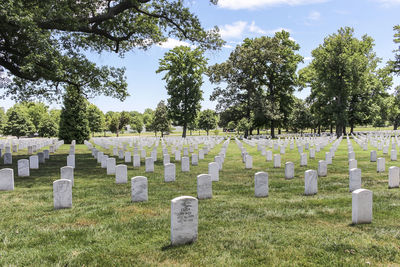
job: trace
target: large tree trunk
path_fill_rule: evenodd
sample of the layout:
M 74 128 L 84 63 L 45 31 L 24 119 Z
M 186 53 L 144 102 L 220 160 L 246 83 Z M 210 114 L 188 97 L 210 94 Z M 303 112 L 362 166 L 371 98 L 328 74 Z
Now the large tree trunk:
M 251 127 L 250 129 L 250 135 L 254 135 L 252 133 L 253 129 Z
M 330 129 L 330 133 L 333 134 L 333 124 L 331 122 Z
M 351 124 L 350 127 L 351 127 L 350 132 L 352 134 L 353 134 L 354 128 L 354 124 Z
M 117 128 L 116 132 L 116 136 L 119 137 L 119 130 Z
M 247 138 L 248 136 L 248 132 L 250 132 L 246 129 L 244 133 L 244 138 Z
M 182 138 L 185 138 L 186 136 L 187 125 L 186 122 L 183 126 Z
M 257 135 L 260 135 L 260 128 L 257 128 Z
M 343 131 L 343 126 L 340 122 L 336 124 L 336 136 L 339 137 L 342 135 Z
M 396 129 L 397 131 L 398 126 L 396 122 L 395 122 L 393 126 L 395 131 Z
M 346 133 L 346 126 L 344 126 L 343 129 L 343 134 L 345 137 Z
M 278 133 L 280 136 L 281 132 L 281 128 L 278 128 Z
M 209 134 L 209 130 L 205 131 L 207 132 L 207 137 Z

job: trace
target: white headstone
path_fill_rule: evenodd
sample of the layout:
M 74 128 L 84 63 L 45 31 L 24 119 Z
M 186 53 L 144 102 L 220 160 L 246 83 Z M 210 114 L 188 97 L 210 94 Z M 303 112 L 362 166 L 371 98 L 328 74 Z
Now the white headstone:
M 72 186 L 74 186 L 74 168 L 71 166 L 65 166 L 60 168 L 60 175 L 61 179 L 66 179 L 71 181 L 72 182 Z
M 43 150 L 44 156 L 45 159 L 49 159 L 50 157 L 50 151 L 46 149 L 47 150 Z
M 163 165 L 169 164 L 170 162 L 170 158 L 169 154 L 164 154 L 163 157 Z
M 252 167 L 253 163 L 253 160 L 251 155 L 247 155 L 245 161 L 245 168 L 248 169 L 252 169 L 253 165 Z
M 361 169 L 357 168 L 351 168 L 349 172 L 349 191 L 352 192 L 356 190 L 361 188 Z
M 325 160 L 328 165 L 331 164 L 332 164 L 332 154 L 329 152 L 325 152 Z
M 142 176 L 136 176 L 131 179 L 131 201 L 134 202 L 139 202 L 148 201 L 148 182 L 146 177 Z
M 180 245 L 194 242 L 197 240 L 198 230 L 198 201 L 196 198 L 188 196 L 181 196 L 171 200 L 171 245 Z
M 154 159 L 151 157 L 146 157 L 145 162 L 145 172 L 154 172 Z
M 197 198 L 200 199 L 207 199 L 212 198 L 212 185 L 211 176 L 208 174 L 201 174 L 197 176 Z
M 10 153 L 5 153 L 4 156 L 4 164 L 7 165 L 11 165 L 12 163 L 12 154 Z
M 37 155 L 33 155 L 29 157 L 30 165 L 30 169 L 39 169 L 39 162 L 38 157 Z
M 293 179 L 294 177 L 294 163 L 292 162 L 286 162 L 285 165 L 285 179 Z
M 211 180 L 214 181 L 219 181 L 219 167 L 218 163 L 214 162 L 212 162 L 208 164 L 208 173 L 211 177 Z
M 325 160 L 320 160 L 318 163 L 318 176 L 323 177 L 327 176 L 327 164 Z
M 305 172 L 305 195 L 312 195 L 317 194 L 318 189 L 317 178 L 317 171 L 313 170 L 308 170 L 306 171 Z
M 197 166 L 198 164 L 198 155 L 196 154 L 192 154 L 192 164 L 193 166 Z
M 354 224 L 371 223 L 372 221 L 372 209 L 373 195 L 372 191 L 365 189 L 358 189 L 352 192 L 352 223 Z
M 307 166 L 307 153 L 301 153 L 300 158 L 300 166 Z
M 280 168 L 281 166 L 281 155 L 279 154 L 275 154 L 274 157 L 274 168 Z
M 122 184 L 127 183 L 127 165 L 121 164 L 120 164 L 115 167 L 116 183 L 117 184 Z
M 175 181 L 176 177 L 176 168 L 175 164 L 171 163 L 169 163 L 164 165 L 164 181 L 167 182 L 171 182 Z
M 377 170 L 378 174 L 380 172 L 384 172 L 385 170 L 385 158 L 378 158 L 377 161 Z
M 376 162 L 377 160 L 377 152 L 373 150 L 373 151 L 370 152 L 370 161 L 372 162 Z
M 67 166 L 73 166 L 71 167 L 75 168 L 75 155 L 68 155 L 67 158 Z
M 107 168 L 107 161 L 109 157 L 108 155 L 103 155 L 101 161 L 101 168 Z
M 400 172 L 400 168 L 396 166 L 391 166 L 390 168 L 389 166 L 388 182 L 389 188 L 398 188 L 399 186 L 400 179 L 399 176 Z
M 18 176 L 22 177 L 26 177 L 30 175 L 29 166 L 29 160 L 27 159 L 21 159 L 19 160 L 18 161 Z
M 140 155 L 138 154 L 134 154 L 133 157 L 133 167 L 140 167 L 140 162 L 141 164 L 140 159 Z
M 267 197 L 269 193 L 268 178 L 268 173 L 264 172 L 257 172 L 255 175 L 255 196 L 258 197 Z
M 124 161 L 125 163 L 129 163 L 132 162 L 132 157 L 131 152 L 127 151 L 126 151 L 124 155 Z
M 65 179 L 61 179 L 53 182 L 53 193 L 54 209 L 71 208 L 72 206 L 72 182 L 69 180 Z
M 310 151 L 309 154 L 310 152 L 309 157 L 311 159 L 315 159 L 315 150 L 316 149 L 312 148 L 308 151 Z
M 14 190 L 14 174 L 13 169 L 9 168 L 2 168 L 4 169 L 0 169 L 0 191 L 10 191 Z
M 111 157 L 110 156 L 107 160 L 107 175 L 113 175 L 115 174 L 116 160 L 115 158 Z
M 391 151 L 390 158 L 391 156 L 391 161 L 397 161 L 397 150 L 393 149 Z
M 219 170 L 222 170 L 222 163 L 223 165 L 221 156 L 215 156 L 214 159 L 214 161 L 218 163 L 219 166 Z
M 183 158 L 182 156 L 181 163 L 181 171 L 184 172 L 189 172 L 190 170 L 190 166 L 189 157 L 184 156 Z

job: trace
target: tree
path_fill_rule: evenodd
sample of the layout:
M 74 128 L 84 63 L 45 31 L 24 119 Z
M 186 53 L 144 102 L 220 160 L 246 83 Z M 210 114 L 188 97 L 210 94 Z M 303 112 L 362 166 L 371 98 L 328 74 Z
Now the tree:
M 39 130 L 39 126 L 40 122 L 44 119 L 44 117 L 48 115 L 48 108 L 45 104 L 38 102 L 24 102 L 26 103 L 22 103 L 27 107 L 27 111 L 31 121 L 34 125 L 35 127 L 35 131 L 38 132 Z
M 107 124 L 108 128 L 112 133 L 116 133 L 117 137 L 118 137 L 121 130 L 126 126 L 130 124 L 131 124 L 132 120 L 130 113 L 125 111 L 121 111 L 123 112 L 107 112 L 106 116 L 107 120 Z
M 342 135 L 345 131 L 347 123 L 353 128 L 356 123 L 367 116 L 372 105 L 371 101 L 375 101 L 379 95 L 384 93 L 391 81 L 379 78 L 377 67 L 379 60 L 373 51 L 373 39 L 365 34 L 360 40 L 354 37 L 354 30 L 348 27 L 344 28 L 340 28 L 337 33 L 328 36 L 320 46 L 312 51 L 313 60 L 307 68 L 310 68 L 303 71 L 307 85 L 311 87 L 311 95 L 316 98 L 314 102 L 323 109 L 321 114 L 325 114 L 330 117 L 331 123 L 335 123 L 337 136 Z
M 397 130 L 400 124 L 400 86 L 397 86 L 395 89 L 394 93 L 389 97 L 388 102 L 388 106 L 390 107 L 388 110 L 388 118 L 390 122 L 393 126 L 394 128 L 392 129 Z
M 54 118 L 53 118 L 48 114 L 46 114 L 42 119 L 39 124 L 38 129 L 39 136 L 44 137 L 53 137 L 58 136 L 58 124 Z
M 208 31 L 204 30 L 197 16 L 190 12 L 182 0 L 169 1 L 165 0 L 118 0 L 114 1 L 96 0 L 66 1 L 53 0 L 39 1 L 14 0 L 12 1 L 2 1 L 0 20 L 0 25 L 2 32 L 0 39 L 0 65 L 7 69 L 9 77 L 5 84 L 6 90 L 5 94 L 13 98 L 26 99 L 33 97 L 43 97 L 51 100 L 60 98 L 64 93 L 59 89 L 72 85 L 79 88 L 83 96 L 94 96 L 102 94 L 124 100 L 128 94 L 126 79 L 124 75 L 125 69 L 103 66 L 98 66 L 86 57 L 85 51 L 90 50 L 100 53 L 104 51 L 118 53 L 121 57 L 126 52 L 134 48 L 147 49 L 153 45 L 165 41 L 170 37 L 188 41 L 203 48 L 212 49 L 219 49 L 224 42 L 220 38 L 217 27 Z M 217 0 L 210 0 L 215 5 Z
M 164 102 L 165 101 L 160 101 L 158 104 L 154 114 L 154 118 L 152 123 L 153 125 L 153 129 L 155 132 L 160 131 L 161 133 L 161 137 L 163 137 L 164 133 L 164 132 L 168 132 L 170 127 L 170 122 L 168 116 L 168 112 L 167 107 Z
M 178 46 L 166 53 L 159 63 L 160 64 L 159 68 L 156 72 L 158 73 L 166 71 L 166 75 L 162 78 L 167 82 L 166 88 L 169 96 L 168 103 L 168 109 L 169 117 L 176 123 L 183 126 L 183 130 L 182 137 L 186 137 L 187 126 L 195 120 L 200 109 L 200 102 L 202 99 L 202 94 L 201 87 L 203 83 L 202 75 L 206 69 L 207 60 L 203 55 L 203 50 L 197 48 L 193 50 L 191 48 L 184 46 Z
M 3 129 L 7 119 L 5 112 L 3 107 L 0 107 L 0 133 L 3 133 Z
M 310 127 L 313 125 L 311 124 L 312 118 L 311 113 L 308 106 L 306 104 L 303 100 L 296 98 L 294 103 L 292 112 L 289 118 L 290 125 L 294 132 L 299 132 L 300 130 L 301 134 L 302 134 L 305 129 Z
M 73 86 L 69 86 L 63 98 L 63 106 L 61 112 L 60 119 L 59 134 L 59 138 L 64 140 L 68 145 L 73 140 L 75 140 L 77 144 L 83 144 L 84 141 L 90 139 L 90 133 L 89 124 L 87 116 L 87 103 L 86 99 L 82 96 L 80 92 L 77 88 Z
M 296 53 L 301 48 L 298 44 L 290 38 L 290 34 L 285 31 L 275 33 L 275 37 L 263 37 L 251 39 L 245 39 L 243 44 L 237 46 L 235 50 L 231 53 L 228 60 L 220 64 L 215 64 L 209 68 L 208 73 L 211 82 L 218 85 L 215 89 L 209 100 L 218 100 L 217 110 L 222 111 L 234 107 L 241 107 L 242 116 L 247 119 L 250 133 L 255 122 L 257 122 L 256 127 L 260 126 L 260 122 L 265 123 L 269 122 L 272 137 L 275 137 L 275 128 L 281 126 L 283 119 L 288 117 L 293 100 L 292 95 L 297 84 L 297 77 L 296 72 L 298 64 L 302 61 L 303 57 Z M 226 83 L 226 88 L 222 88 L 218 86 L 222 83 Z M 257 113 L 257 121 L 252 120 Z M 266 118 L 260 120 L 260 116 Z M 247 136 L 247 130 L 244 135 Z
M 244 133 L 248 131 L 250 125 L 249 124 L 248 120 L 246 118 L 242 118 L 238 123 L 236 128 L 237 128 L 239 134 L 240 131 L 244 132 Z
M 133 118 L 132 116 L 131 128 L 136 131 L 140 134 L 143 130 L 143 123 L 142 119 L 138 116 L 134 116 Z
M 97 132 L 102 132 L 105 126 L 105 120 L 103 112 L 95 105 L 93 104 L 89 104 L 87 108 L 87 116 L 89 123 L 89 128 L 92 133 L 92 136 L 94 136 L 94 133 Z
M 9 135 L 16 136 L 17 138 L 31 134 L 35 131 L 35 127 L 30 120 L 26 107 L 20 104 L 16 104 L 6 112 L 7 120 L 6 124 L 4 125 L 3 132 L 5 135 Z
M 395 55 L 395 60 L 391 62 L 392 66 L 392 70 L 396 75 L 400 75 L 400 25 L 396 25 L 395 27 L 394 25 L 394 31 L 396 32 L 394 35 L 394 42 L 397 44 L 399 44 L 399 48 L 395 50 L 394 49 Z
M 217 118 L 214 111 L 209 109 L 208 109 L 201 112 L 200 113 L 198 121 L 198 127 L 201 129 L 206 131 L 207 133 L 208 136 L 209 134 L 209 130 L 215 129 L 217 126 Z

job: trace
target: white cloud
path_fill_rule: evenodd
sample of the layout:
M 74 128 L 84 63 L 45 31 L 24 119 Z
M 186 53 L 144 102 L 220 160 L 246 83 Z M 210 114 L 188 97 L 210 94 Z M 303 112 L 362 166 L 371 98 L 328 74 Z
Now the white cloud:
M 292 6 L 312 4 L 318 3 L 322 3 L 330 0 L 219 0 L 218 2 L 218 6 L 222 8 L 237 10 L 240 9 L 253 9 L 263 7 L 269 7 L 283 5 L 288 5 Z M 398 2 L 400 0 L 379 0 L 382 1 L 396 1 Z
M 243 21 L 237 21 L 230 25 L 228 24 L 224 25 L 220 27 L 220 34 L 222 38 L 240 38 L 245 30 L 247 25 L 247 22 Z
M 237 21 L 231 24 L 227 24 L 219 27 L 221 36 L 224 39 L 236 38 L 237 39 L 242 39 L 244 35 L 272 35 L 276 33 L 277 32 L 284 30 L 290 32 L 292 31 L 289 29 L 284 28 L 280 28 L 269 30 L 265 30 L 258 26 L 257 26 L 255 21 L 253 21 L 249 24 L 248 22 L 244 21 Z
M 268 33 L 267 32 L 256 25 L 255 26 L 255 21 L 251 21 L 253 22 L 249 25 L 249 31 L 253 33 L 264 34 Z
M 312 57 L 304 57 L 304 61 L 311 61 L 312 59 Z
M 391 7 L 393 6 L 400 5 L 400 0 L 374 0 L 382 4 L 382 6 L 387 7 Z
M 167 41 L 157 45 L 158 46 L 162 48 L 168 49 L 172 49 L 178 46 L 184 46 L 193 47 L 193 46 L 186 42 L 171 38 L 167 38 L 169 39 Z
M 232 49 L 233 47 L 234 46 L 225 44 L 224 46 L 223 44 L 223 48 Z
M 310 20 L 316 21 L 320 19 L 321 15 L 320 13 L 316 11 L 312 11 L 308 16 L 307 18 Z

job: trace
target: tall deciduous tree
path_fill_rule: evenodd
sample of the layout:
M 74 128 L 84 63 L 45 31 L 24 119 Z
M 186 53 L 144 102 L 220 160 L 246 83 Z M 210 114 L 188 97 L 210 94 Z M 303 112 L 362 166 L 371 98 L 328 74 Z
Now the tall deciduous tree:
M 20 104 L 16 104 L 11 108 L 6 111 L 7 121 L 4 126 L 3 131 L 4 135 L 9 135 L 16 136 L 17 138 L 31 134 L 35 131 L 35 128 L 31 121 L 25 106 Z
M 373 39 L 365 34 L 360 40 L 354 37 L 354 30 L 348 27 L 339 29 L 337 33 L 328 36 L 320 46 L 312 51 L 313 60 L 308 67 L 309 70 L 304 70 L 302 74 L 306 74 L 307 85 L 311 87 L 311 95 L 317 99 L 313 100 L 320 108 L 326 110 L 321 114 L 329 114 L 336 126 L 336 134 L 339 136 L 343 134 L 348 123 L 352 126 L 362 118 L 366 118 L 368 111 L 368 107 L 372 106 L 371 101 L 377 100 L 377 96 L 384 93 L 391 81 L 379 78 L 377 67 L 379 60 L 373 51 Z
M 217 118 L 215 112 L 212 110 L 208 109 L 201 112 L 200 113 L 198 120 L 198 127 L 201 129 L 206 131 L 207 133 L 207 135 L 209 135 L 209 131 L 216 128 L 217 126 Z
M 397 44 L 399 44 L 399 46 L 395 51 L 394 49 L 395 54 L 395 58 L 393 62 L 392 60 L 393 71 L 396 75 L 400 75 L 400 25 L 397 25 L 393 27 L 395 32 L 394 37 L 394 42 Z
M 185 1 L 179 0 L 172 1 L 168 0 L 82 0 L 78 1 L 40 0 L 6 0 L 2 2 L 0 13 L 0 27 L 2 33 L 0 37 L 0 63 L 9 73 L 9 82 L 4 83 L 6 88 L 6 94 L 14 98 L 25 99 L 42 96 L 48 99 L 60 98 L 63 94 L 61 90 L 64 86 L 73 85 L 80 88 L 83 95 L 88 96 L 103 94 L 123 100 L 128 95 L 124 69 L 102 66 L 98 66 L 86 57 L 84 51 L 91 50 L 99 53 L 105 51 L 115 52 L 122 56 L 128 51 L 135 48 L 146 49 L 153 45 L 166 41 L 170 37 L 188 41 L 201 47 L 209 49 L 218 49 L 223 43 L 219 36 L 217 27 L 208 31 L 204 30 L 197 16 L 192 13 L 185 5 Z M 217 0 L 210 0 L 214 5 Z
M 93 137 L 95 132 L 102 132 L 105 126 L 105 118 L 103 113 L 97 106 L 93 104 L 89 104 L 87 108 L 87 115 L 89 123 L 89 128 L 92 133 Z
M 290 34 L 285 31 L 275 33 L 275 37 L 268 37 L 264 36 L 259 38 L 247 39 L 232 52 L 228 60 L 221 64 L 217 64 L 209 68 L 210 81 L 217 84 L 226 83 L 227 87 L 224 89 L 220 87 L 215 88 L 210 100 L 218 100 L 217 110 L 224 110 L 236 106 L 243 106 L 243 116 L 247 118 L 250 130 L 253 123 L 251 120 L 255 113 L 262 113 L 271 126 L 271 135 L 275 137 L 275 128 L 281 125 L 283 120 L 289 116 L 290 112 L 290 108 L 293 100 L 292 95 L 297 84 L 297 78 L 296 71 L 299 63 L 304 58 L 296 53 L 300 48 L 298 44 L 290 38 Z
M 38 129 L 39 136 L 44 137 L 53 137 L 58 136 L 58 123 L 55 118 L 52 117 L 48 114 L 46 114 L 42 119 L 39 124 Z
M 75 140 L 77 144 L 83 144 L 84 141 L 90 139 L 90 134 L 89 123 L 87 117 L 87 102 L 80 92 L 80 90 L 74 86 L 69 86 L 67 89 L 63 99 L 63 106 L 61 112 L 60 119 L 59 134 L 59 138 L 64 140 L 68 145 L 73 140 Z
M 132 121 L 130 125 L 132 130 L 134 130 L 140 134 L 143 130 L 143 124 L 144 126 L 141 116 L 137 115 L 133 116 L 132 119 Z M 132 112 L 131 115 L 132 116 Z
M 186 137 L 187 125 L 195 120 L 200 109 L 200 102 L 202 99 L 202 94 L 201 87 L 203 83 L 202 75 L 206 69 L 207 60 L 203 55 L 203 50 L 197 48 L 192 50 L 191 48 L 184 46 L 178 46 L 166 53 L 163 59 L 160 60 L 160 66 L 156 73 L 167 72 L 163 78 L 167 83 L 166 88 L 169 96 L 168 105 L 169 117 L 176 123 L 183 126 L 183 130 L 182 137 Z
M 132 119 L 132 118 L 129 112 L 123 111 L 121 112 L 107 112 L 106 117 L 108 129 L 112 132 L 116 134 L 118 138 L 120 131 L 124 129 L 124 127 L 125 127 L 131 123 Z
M 48 115 L 48 108 L 45 104 L 38 102 L 25 102 L 24 105 L 26 105 L 28 114 L 29 115 L 31 120 L 35 127 L 35 131 L 38 132 L 39 130 L 39 125 L 42 120 Z
M 154 113 L 154 117 L 152 122 L 153 126 L 153 131 L 157 132 L 161 132 L 161 137 L 165 136 L 164 135 L 164 132 L 168 132 L 170 127 L 170 121 L 168 117 L 168 111 L 167 107 L 164 102 L 165 101 L 160 101 L 158 104 L 156 109 Z

